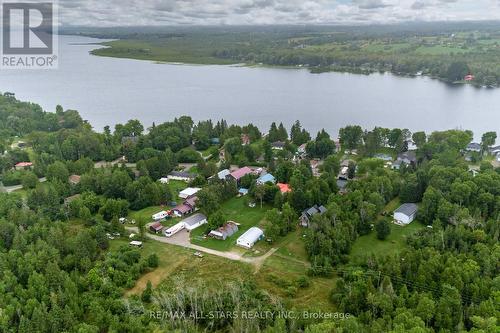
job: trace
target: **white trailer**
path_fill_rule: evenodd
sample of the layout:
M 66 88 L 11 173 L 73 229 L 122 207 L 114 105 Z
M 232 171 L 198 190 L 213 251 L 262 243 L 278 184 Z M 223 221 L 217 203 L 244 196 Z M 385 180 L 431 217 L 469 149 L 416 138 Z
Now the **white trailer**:
M 164 233 L 166 237 L 171 237 L 180 231 L 186 228 L 184 222 L 180 222 L 166 230 L 165 231 Z
M 168 212 L 164 211 L 162 211 L 158 213 L 152 215 L 152 219 L 155 221 L 157 221 L 162 220 L 168 217 Z

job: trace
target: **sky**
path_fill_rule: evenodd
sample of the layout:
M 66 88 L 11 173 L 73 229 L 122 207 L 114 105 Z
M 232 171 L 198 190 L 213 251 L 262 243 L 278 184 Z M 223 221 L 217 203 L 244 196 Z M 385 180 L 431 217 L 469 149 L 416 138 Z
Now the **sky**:
M 59 19 L 62 26 L 115 26 L 192 25 L 259 25 L 282 24 L 364 24 L 395 23 L 413 21 L 452 21 L 475 20 L 500 20 L 500 0 L 59 0 Z

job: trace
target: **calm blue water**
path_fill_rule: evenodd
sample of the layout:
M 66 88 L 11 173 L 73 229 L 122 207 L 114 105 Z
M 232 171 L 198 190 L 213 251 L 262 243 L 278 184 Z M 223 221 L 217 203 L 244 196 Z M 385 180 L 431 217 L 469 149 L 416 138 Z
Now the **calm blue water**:
M 272 121 L 283 121 L 288 127 L 298 118 L 308 130 L 315 131 L 324 128 L 334 134 L 342 127 L 348 124 L 359 124 L 366 128 L 377 126 L 405 128 L 428 131 L 455 128 L 472 129 L 477 136 L 488 130 L 500 131 L 500 89 L 478 89 L 468 86 L 453 87 L 428 78 L 405 78 L 379 74 L 369 76 L 337 73 L 310 74 L 307 70 L 186 65 L 157 64 L 152 62 L 91 56 L 89 52 L 96 45 L 81 45 L 100 41 L 92 38 L 70 36 L 60 36 L 59 59 L 59 70 L 0 71 L 0 91 L 12 91 L 20 99 L 40 103 L 47 111 L 53 111 L 58 103 L 69 109 L 76 109 L 99 131 L 105 126 L 125 122 L 129 119 L 138 118 L 147 126 L 169 120 L 181 115 L 191 115 L 195 120 L 224 118 L 231 123 L 245 124 L 251 122 L 266 130 Z

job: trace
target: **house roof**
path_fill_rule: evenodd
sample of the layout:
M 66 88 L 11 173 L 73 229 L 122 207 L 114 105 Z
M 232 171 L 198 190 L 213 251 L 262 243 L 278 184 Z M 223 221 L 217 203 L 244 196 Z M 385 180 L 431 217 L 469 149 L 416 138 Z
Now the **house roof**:
M 196 206 L 196 202 L 198 199 L 198 197 L 197 196 L 193 196 L 189 198 L 183 203 L 186 204 L 194 208 Z
M 20 162 L 18 163 L 14 166 L 19 167 L 26 167 L 31 166 L 34 164 L 30 162 Z
M 279 183 L 277 185 L 280 189 L 281 193 L 287 193 L 292 191 L 292 190 L 289 184 Z
M 416 156 L 416 152 L 414 151 L 409 151 L 401 153 L 398 156 L 398 160 L 406 161 L 415 162 L 417 161 Z
M 302 212 L 306 215 L 310 217 L 311 217 L 317 214 L 321 214 L 321 215 L 327 211 L 327 209 L 323 206 L 322 205 L 320 206 L 316 205 Z
M 81 178 L 81 176 L 77 175 L 72 175 L 70 176 L 69 177 L 69 181 L 74 184 L 76 184 L 80 182 Z
M 273 142 L 271 145 L 271 147 L 277 148 L 281 148 L 285 147 L 286 143 L 281 141 L 275 141 L 277 142 Z
M 347 186 L 348 182 L 347 180 L 340 179 L 336 181 L 337 186 L 339 189 L 343 189 Z
M 226 169 L 223 170 L 217 173 L 217 177 L 222 180 L 227 179 L 225 178 L 231 174 L 230 170 Z
M 237 241 L 239 243 L 255 243 L 264 233 L 262 229 L 255 227 L 251 227 L 253 228 L 248 229 L 245 233 L 240 236 Z
M 188 172 L 182 171 L 173 171 L 168 175 L 170 176 L 186 178 L 195 178 L 195 175 L 192 174 Z
M 245 176 L 245 175 L 249 174 L 253 172 L 251 168 L 247 167 L 244 167 L 234 171 L 230 174 L 234 179 L 238 180 Z
M 412 203 L 406 203 L 402 205 L 397 209 L 396 208 L 395 213 L 401 213 L 407 216 L 410 216 L 417 212 L 418 208 L 418 207 L 416 204 Z
M 258 182 L 263 183 L 271 182 L 275 182 L 275 178 L 272 174 L 268 173 L 267 174 L 260 176 L 257 180 Z
M 193 209 L 193 207 L 185 203 L 182 204 L 177 206 L 173 209 L 173 210 L 177 211 L 182 214 L 185 214 L 189 212 Z
M 203 221 L 207 219 L 208 218 L 204 215 L 199 213 L 197 214 L 195 214 L 181 221 L 182 222 L 186 225 L 191 226 L 192 226 Z
M 240 188 L 239 191 L 240 194 L 246 194 L 250 191 L 248 189 L 244 188 Z
M 470 150 L 481 150 L 481 144 L 473 142 L 469 144 L 468 143 L 467 149 Z
M 198 188 L 193 188 L 189 187 L 181 191 L 179 194 L 180 197 L 190 197 L 194 195 L 202 189 Z

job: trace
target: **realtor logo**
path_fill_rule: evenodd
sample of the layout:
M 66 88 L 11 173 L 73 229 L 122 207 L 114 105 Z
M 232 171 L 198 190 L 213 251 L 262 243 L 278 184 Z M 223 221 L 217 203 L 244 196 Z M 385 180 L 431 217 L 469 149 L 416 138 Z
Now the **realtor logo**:
M 35 3 L 29 2 L 7 2 L 3 1 L 2 6 L 2 20 L 1 31 L 2 43 L 2 55 L 1 68 L 31 69 L 42 68 L 55 68 L 57 64 L 57 56 L 56 52 L 57 40 L 57 36 L 54 11 L 55 7 L 53 2 L 39 2 Z

